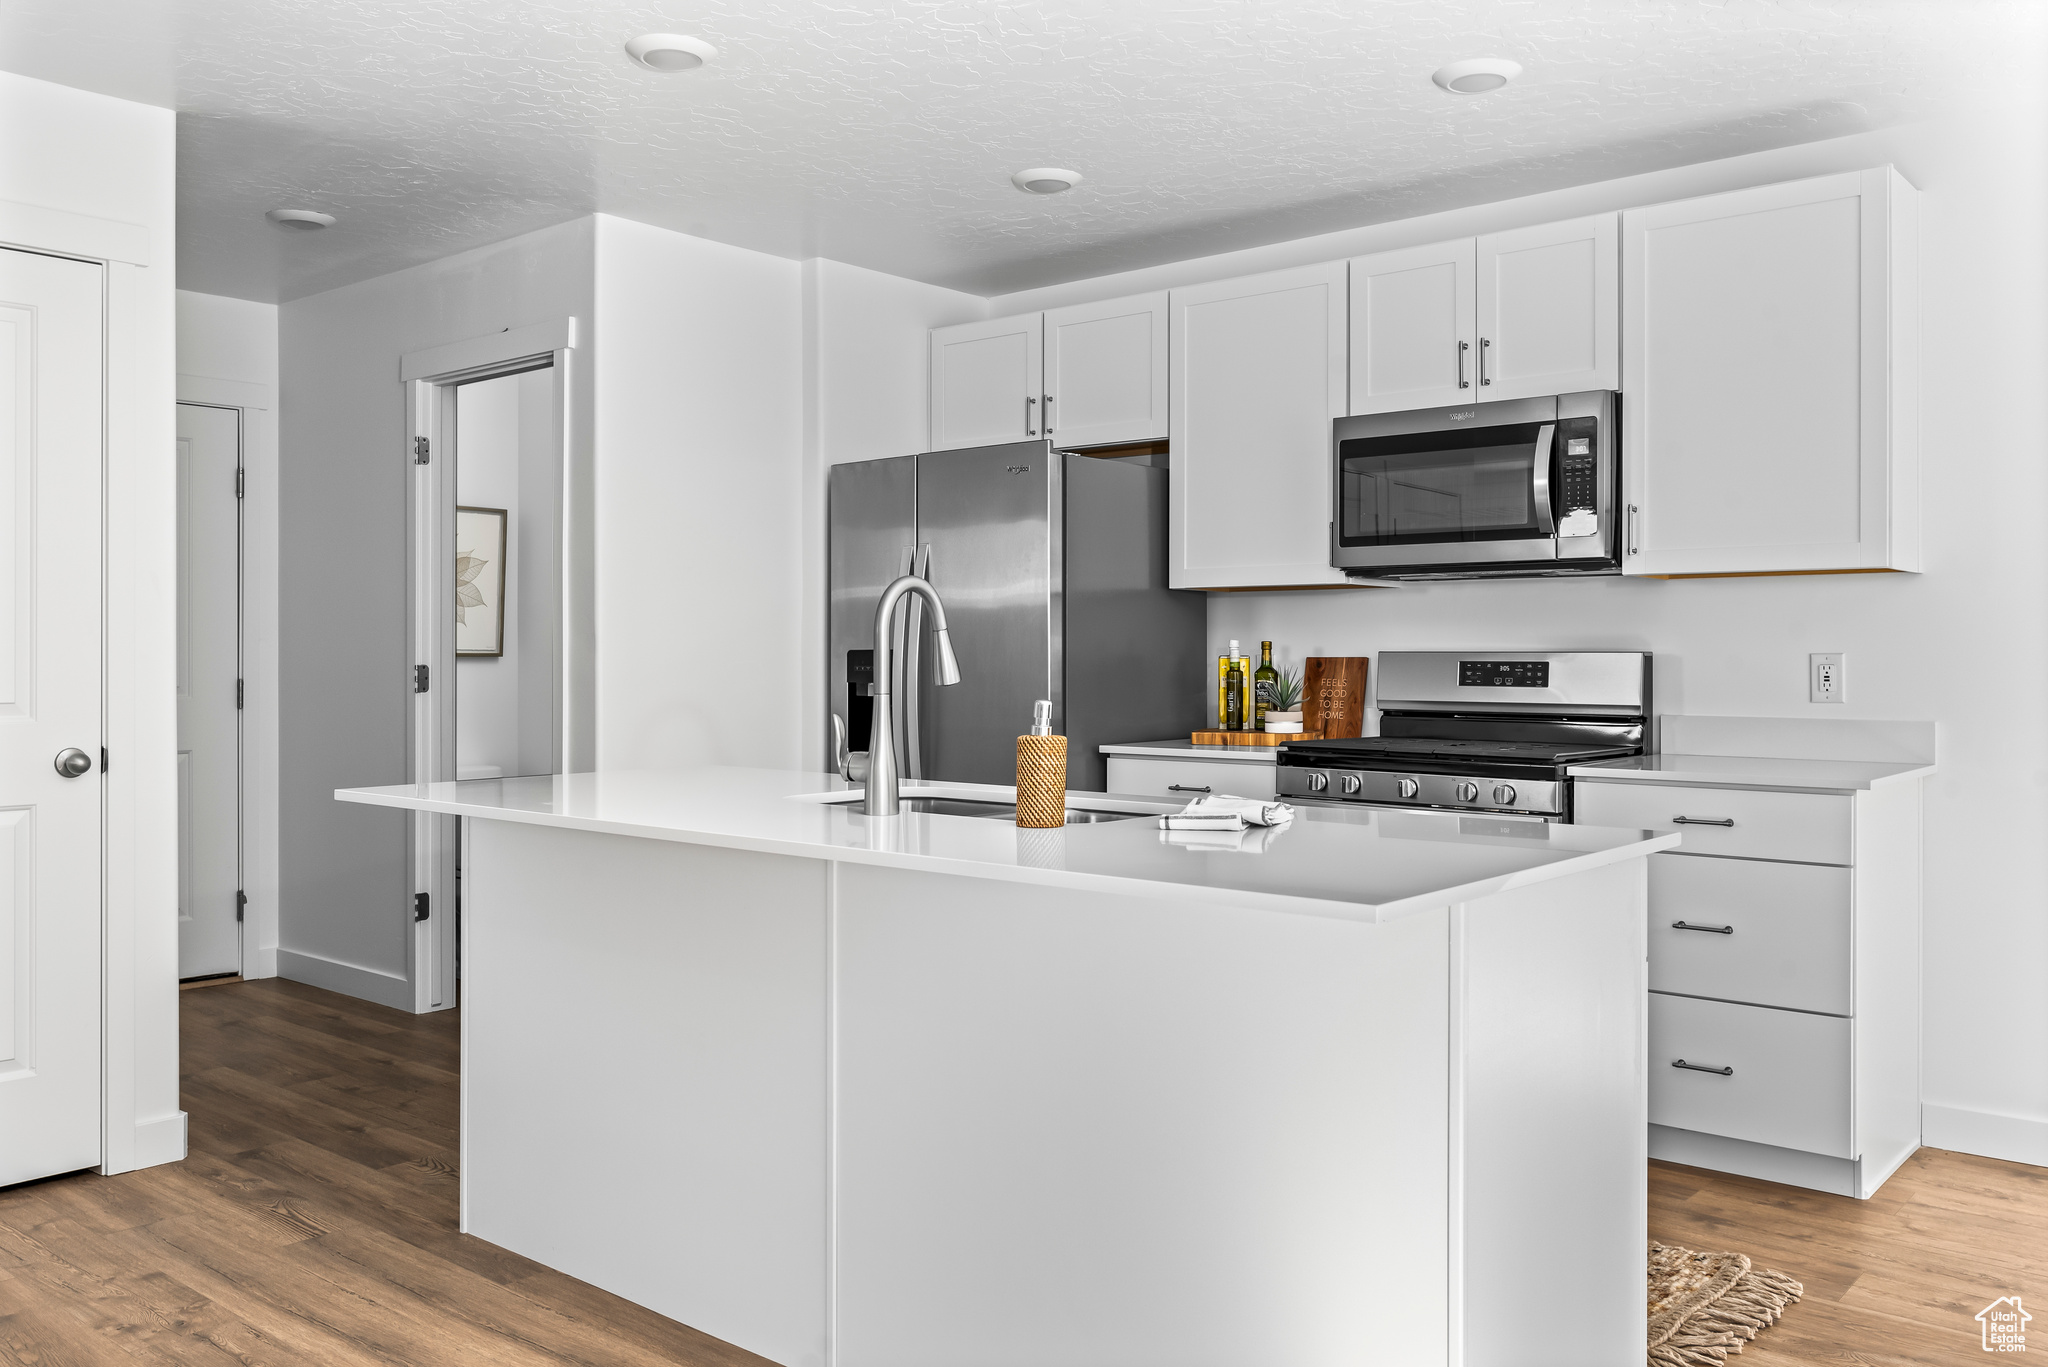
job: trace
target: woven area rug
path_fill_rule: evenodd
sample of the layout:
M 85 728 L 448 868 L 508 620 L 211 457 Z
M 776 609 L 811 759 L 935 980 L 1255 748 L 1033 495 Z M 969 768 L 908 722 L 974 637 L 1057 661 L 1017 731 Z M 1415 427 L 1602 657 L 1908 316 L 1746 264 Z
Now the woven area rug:
M 1787 1305 L 1800 1299 L 1804 1289 L 1798 1281 L 1774 1271 L 1754 1268 L 1747 1257 L 1737 1253 L 1697 1251 L 1651 1243 L 1648 1258 L 1648 1367 L 1721 1367 L 1730 1356 L 1780 1318 Z

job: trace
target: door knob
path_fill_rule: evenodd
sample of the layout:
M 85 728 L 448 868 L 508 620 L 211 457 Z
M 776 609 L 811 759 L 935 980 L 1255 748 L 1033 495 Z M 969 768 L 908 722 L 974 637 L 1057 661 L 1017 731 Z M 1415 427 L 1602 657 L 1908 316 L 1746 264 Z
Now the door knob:
M 54 766 L 59 774 L 68 778 L 76 778 L 90 771 L 92 767 L 92 761 L 86 753 L 78 748 L 72 747 L 62 751 L 55 757 Z

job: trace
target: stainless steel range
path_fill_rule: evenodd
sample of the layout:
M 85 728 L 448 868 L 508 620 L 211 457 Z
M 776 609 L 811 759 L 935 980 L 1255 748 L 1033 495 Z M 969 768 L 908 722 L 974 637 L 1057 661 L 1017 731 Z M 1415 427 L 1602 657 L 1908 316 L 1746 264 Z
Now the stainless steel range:
M 1572 820 L 1569 766 L 1644 752 L 1652 709 L 1652 656 L 1645 652 L 1386 652 L 1379 657 L 1380 736 L 1368 738 L 1290 742 L 1277 755 L 1278 794 L 1289 801 L 1487 812 Z

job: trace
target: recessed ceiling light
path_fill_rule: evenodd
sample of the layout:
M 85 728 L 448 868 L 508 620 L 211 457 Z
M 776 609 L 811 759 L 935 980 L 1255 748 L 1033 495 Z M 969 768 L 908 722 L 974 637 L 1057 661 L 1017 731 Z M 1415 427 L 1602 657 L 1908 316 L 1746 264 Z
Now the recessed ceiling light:
M 718 55 L 715 46 L 700 39 L 679 34 L 655 33 L 642 35 L 631 40 L 625 46 L 625 50 L 634 61 L 650 70 L 671 73 L 697 69 Z
M 1451 63 L 1440 68 L 1432 74 L 1432 81 L 1444 90 L 1461 94 L 1483 93 L 1500 88 L 1521 74 L 1523 68 L 1513 61 L 1496 58 L 1476 58 Z
M 1081 183 L 1084 178 L 1081 174 L 1067 169 L 1042 167 L 1026 169 L 1011 176 L 1012 184 L 1021 191 L 1041 195 L 1057 194 L 1068 190 Z
M 277 208 L 266 212 L 266 218 L 278 225 L 299 230 L 317 230 L 332 226 L 337 221 L 333 215 L 310 210 Z

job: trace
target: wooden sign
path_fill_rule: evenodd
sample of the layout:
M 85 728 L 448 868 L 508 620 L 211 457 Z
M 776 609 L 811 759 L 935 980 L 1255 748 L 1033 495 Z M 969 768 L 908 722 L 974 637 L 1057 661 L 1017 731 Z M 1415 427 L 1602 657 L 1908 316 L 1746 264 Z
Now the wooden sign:
M 1303 683 L 1303 722 L 1306 730 L 1319 731 L 1326 738 L 1354 738 L 1361 735 L 1365 714 L 1369 657 L 1310 657 L 1305 661 Z

